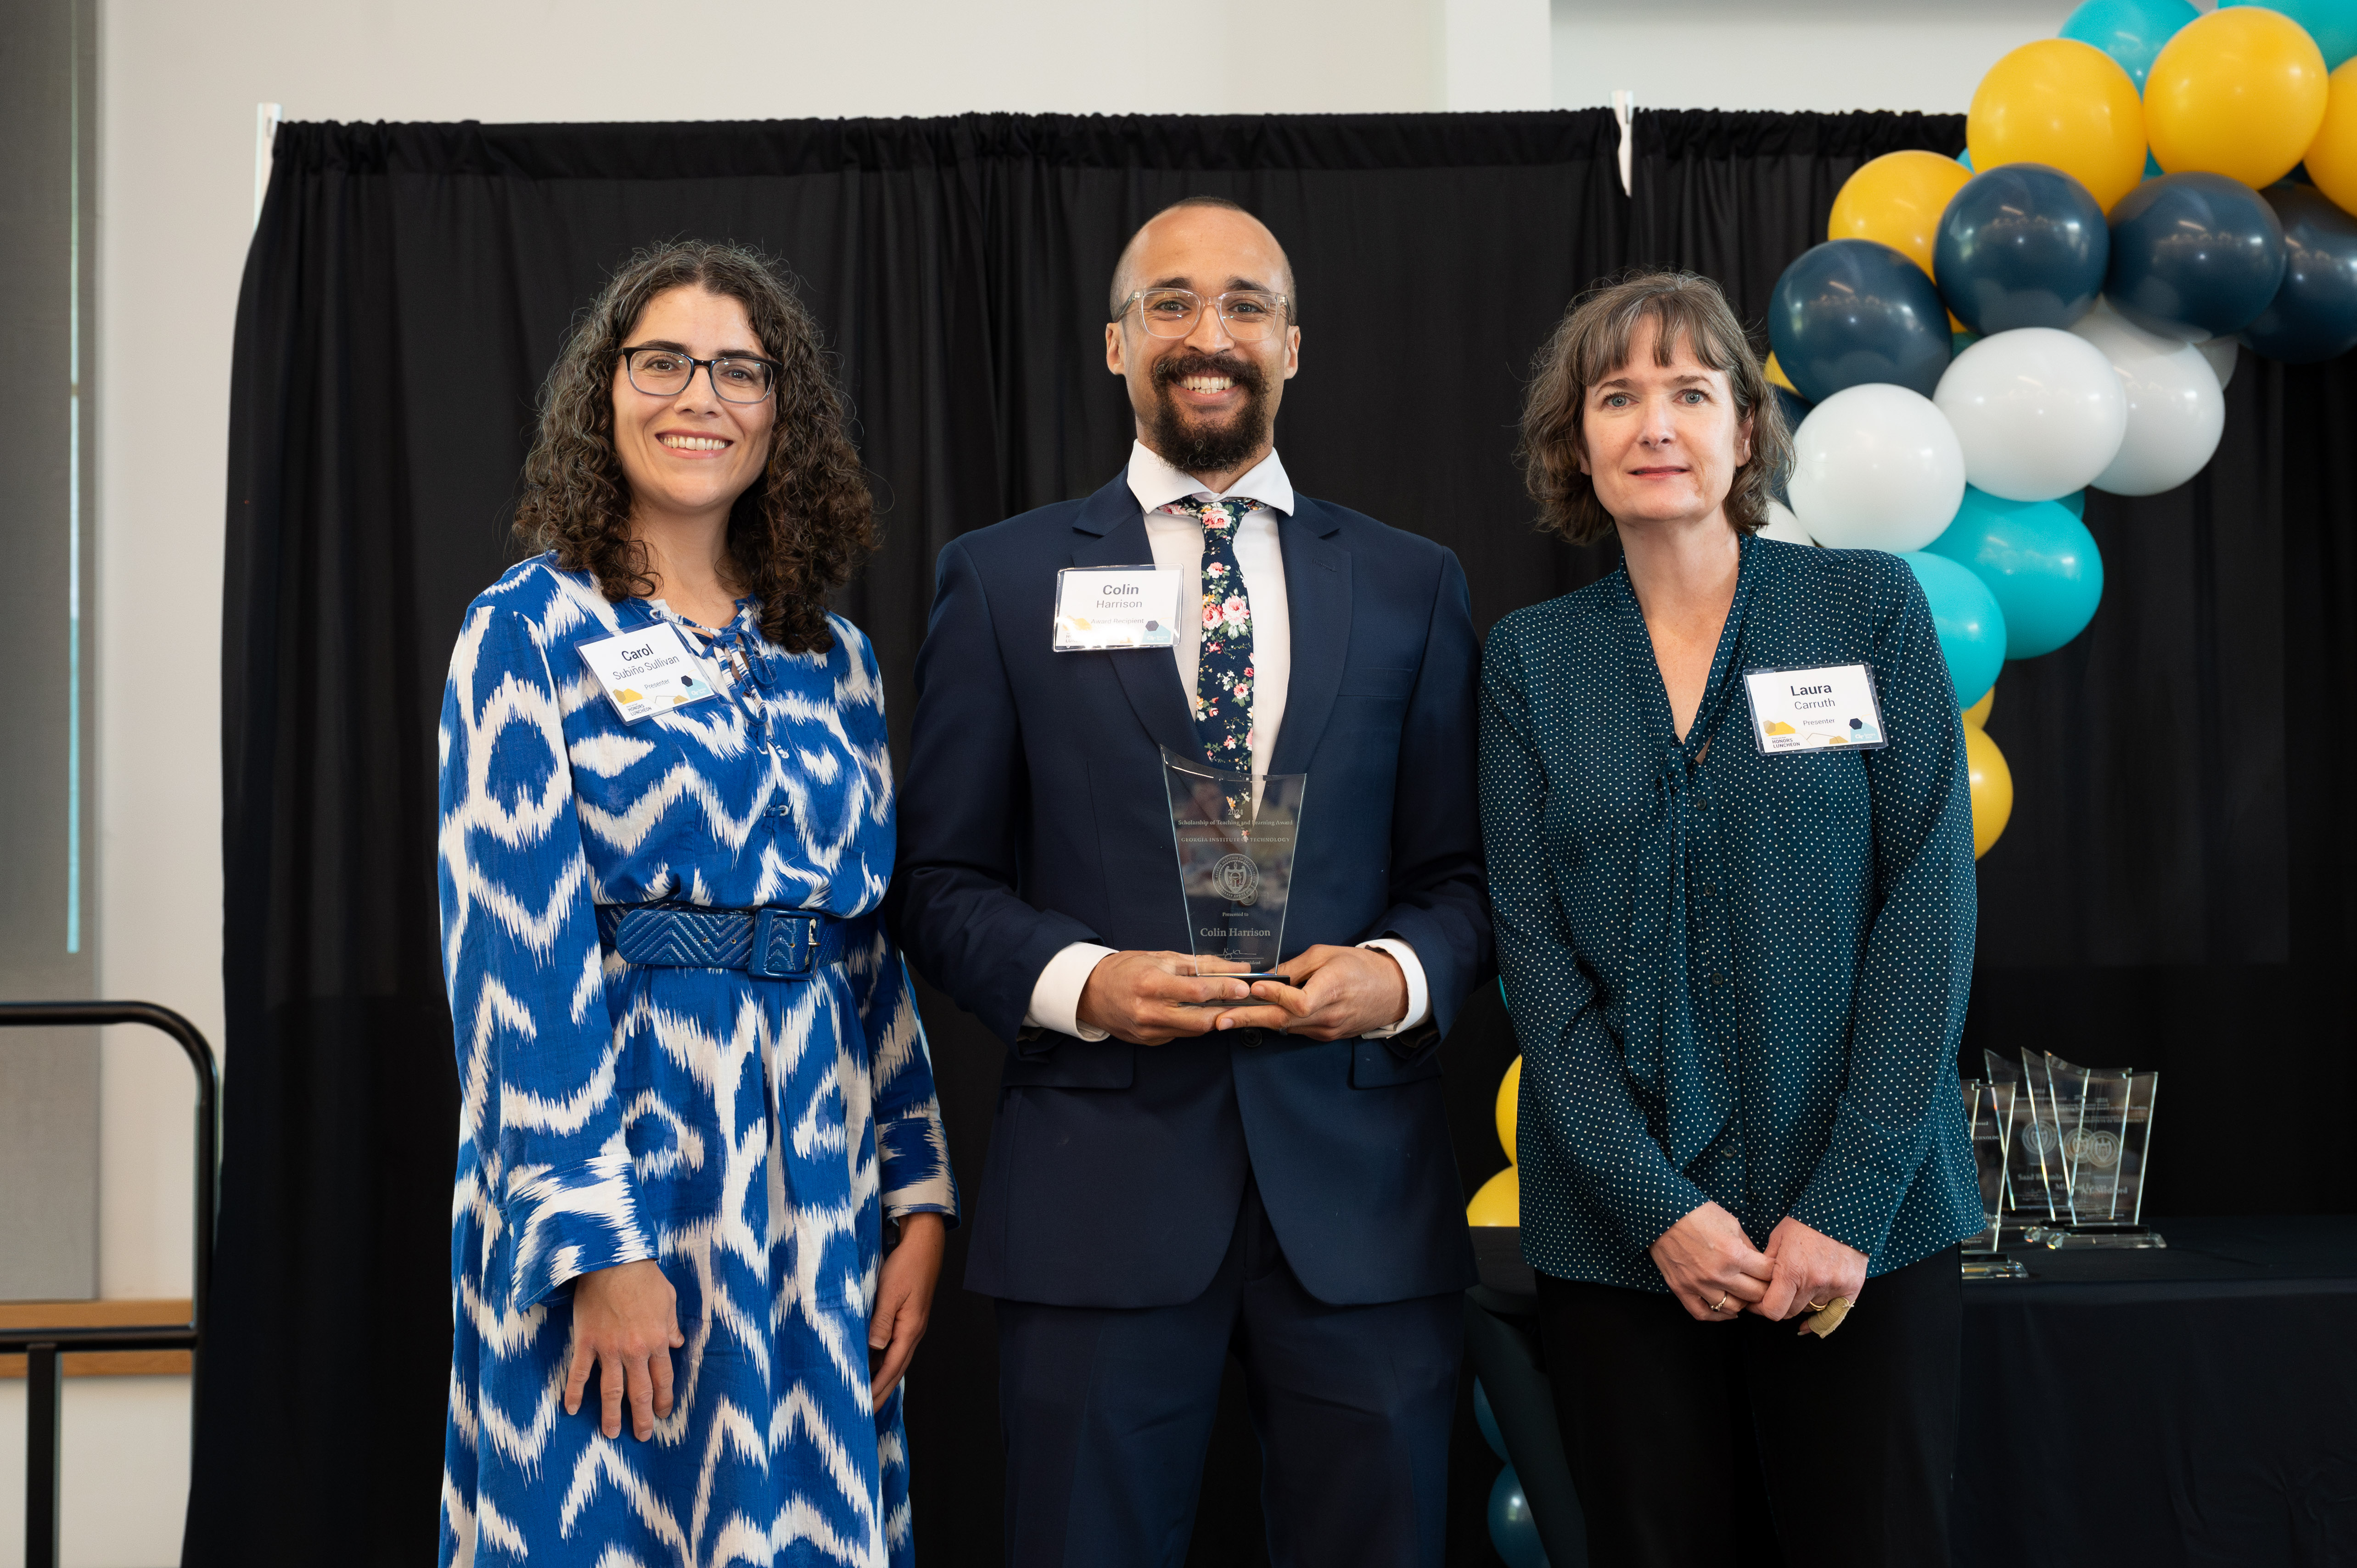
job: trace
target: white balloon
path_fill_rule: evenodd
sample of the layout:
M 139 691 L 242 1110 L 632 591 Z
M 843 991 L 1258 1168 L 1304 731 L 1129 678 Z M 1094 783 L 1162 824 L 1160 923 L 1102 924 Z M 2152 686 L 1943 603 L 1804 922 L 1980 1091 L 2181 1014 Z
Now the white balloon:
M 1865 383 L 1844 389 L 1814 405 L 1793 435 L 1794 464 L 1787 492 L 1800 526 L 1816 544 L 1832 548 L 1866 548 L 1899 553 L 1921 549 L 1943 532 L 1962 501 L 1965 480 L 1964 457 L 1953 427 L 1933 403 L 1912 390 L 1891 383 Z
M 2116 456 L 2127 428 L 2126 399 L 2104 356 L 2085 339 L 2056 328 L 2024 328 L 1992 334 L 1958 354 L 1940 381 L 1933 401 L 1953 426 L 1964 455 L 1966 477 L 1975 488 L 2003 499 L 2023 502 L 2055 499 L 2084 489 Z
M 2241 344 L 2239 338 L 2230 337 L 2212 337 L 2195 345 L 2207 360 L 2215 374 L 2222 392 L 2229 385 L 2235 368 Z
M 2104 355 L 2122 383 L 2128 412 L 2126 435 L 2113 461 L 2091 481 L 2094 488 L 2119 495 L 2155 495 L 2184 483 L 2207 464 L 2220 442 L 2225 418 L 2222 386 L 2201 347 L 2149 333 L 2102 303 L 2070 329 Z
M 1770 500 L 1767 504 L 1768 520 L 1757 532 L 1756 536 L 1803 546 L 1813 546 L 1815 542 L 1802 526 L 1794 513 L 1782 504 Z

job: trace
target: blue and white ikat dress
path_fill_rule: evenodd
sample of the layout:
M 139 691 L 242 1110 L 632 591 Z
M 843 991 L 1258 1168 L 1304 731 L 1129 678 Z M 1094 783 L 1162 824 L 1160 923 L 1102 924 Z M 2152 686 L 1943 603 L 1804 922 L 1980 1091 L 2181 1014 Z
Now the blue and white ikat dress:
M 885 1217 L 956 1208 L 927 1047 L 899 954 L 876 914 L 893 868 L 894 800 L 878 669 L 862 634 L 836 618 L 831 652 L 791 655 L 765 641 L 748 607 L 703 651 L 715 698 L 624 725 L 575 648 L 668 615 L 645 601 L 608 604 L 590 579 L 541 557 L 514 567 L 469 607 L 452 660 L 441 727 L 440 879 L 445 958 L 462 1095 L 452 1233 L 455 1347 L 442 1498 L 441 1563 L 463 1567 L 720 1568 L 724 1564 L 904 1564 L 913 1560 L 899 1392 L 871 1408 L 866 1334 Z M 595 1376 L 577 1415 L 563 1412 L 576 1275 L 642 1258 L 657 1260 L 676 1290 L 684 1348 L 673 1352 L 675 1406 L 648 1443 L 597 1431 Z M 845 960 L 803 981 L 627 963 L 601 946 L 596 907 L 670 900 L 735 909 L 785 905 L 849 919 Z

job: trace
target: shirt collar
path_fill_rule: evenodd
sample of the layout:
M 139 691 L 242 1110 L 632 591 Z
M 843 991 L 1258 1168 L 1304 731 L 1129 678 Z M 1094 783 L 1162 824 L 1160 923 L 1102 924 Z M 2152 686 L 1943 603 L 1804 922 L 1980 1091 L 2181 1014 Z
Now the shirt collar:
M 1248 499 L 1274 511 L 1289 516 L 1295 509 L 1295 493 L 1277 453 L 1274 450 L 1222 495 L 1214 495 L 1193 477 L 1183 472 L 1135 439 L 1126 474 L 1128 487 L 1143 510 L 1148 511 L 1177 499 L 1200 497 L 1214 499 Z

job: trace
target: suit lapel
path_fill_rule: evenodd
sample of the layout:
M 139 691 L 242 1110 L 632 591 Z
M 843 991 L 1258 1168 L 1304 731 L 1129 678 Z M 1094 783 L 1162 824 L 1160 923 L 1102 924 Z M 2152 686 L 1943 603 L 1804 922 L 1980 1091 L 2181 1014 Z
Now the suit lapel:
M 1204 756 L 1172 654 L 1167 650 L 1134 650 L 1099 653 L 1060 655 L 1109 660 L 1135 712 L 1150 736 L 1161 746 L 1200 761 Z M 1128 489 L 1125 474 L 1090 498 L 1074 521 L 1076 539 L 1071 564 L 1084 567 L 1149 564 L 1154 558 L 1142 511 Z
M 1270 772 L 1305 772 L 1329 718 L 1341 678 L 1351 629 L 1351 556 L 1331 540 L 1340 525 L 1318 502 L 1297 496 L 1296 511 L 1280 525 L 1280 541 L 1287 587 L 1290 630 L 1291 667 L 1286 707 Z

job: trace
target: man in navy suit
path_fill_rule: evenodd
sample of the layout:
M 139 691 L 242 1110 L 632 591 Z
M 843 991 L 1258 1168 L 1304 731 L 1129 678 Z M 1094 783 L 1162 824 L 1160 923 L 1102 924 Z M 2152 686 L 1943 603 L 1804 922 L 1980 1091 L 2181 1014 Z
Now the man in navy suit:
M 920 968 L 1008 1044 L 965 1283 L 998 1300 L 1008 1563 L 1095 1567 L 1183 1562 L 1226 1356 L 1241 1361 L 1262 1446 L 1271 1558 L 1277 1563 L 1438 1564 L 1443 1550 L 1447 1453 L 1461 1338 L 1459 1294 L 1475 1277 L 1445 1117 L 1437 1048 L 1469 990 L 1492 966 L 1474 788 L 1476 648 L 1462 569 L 1446 548 L 1295 491 L 1273 447 L 1273 417 L 1299 359 L 1290 264 L 1271 232 L 1233 203 L 1198 198 L 1160 213 L 1135 235 L 1114 272 L 1106 362 L 1126 382 L 1138 434 L 1126 471 L 1087 499 L 1049 506 L 959 538 L 942 552 L 900 808 L 898 931 Z M 1163 771 L 1163 747 L 1239 772 L 1307 774 L 1279 983 L 1226 979 L 1192 957 Z M 1060 570 L 1153 563 L 1202 595 L 1171 648 L 1056 652 L 1050 628 Z

